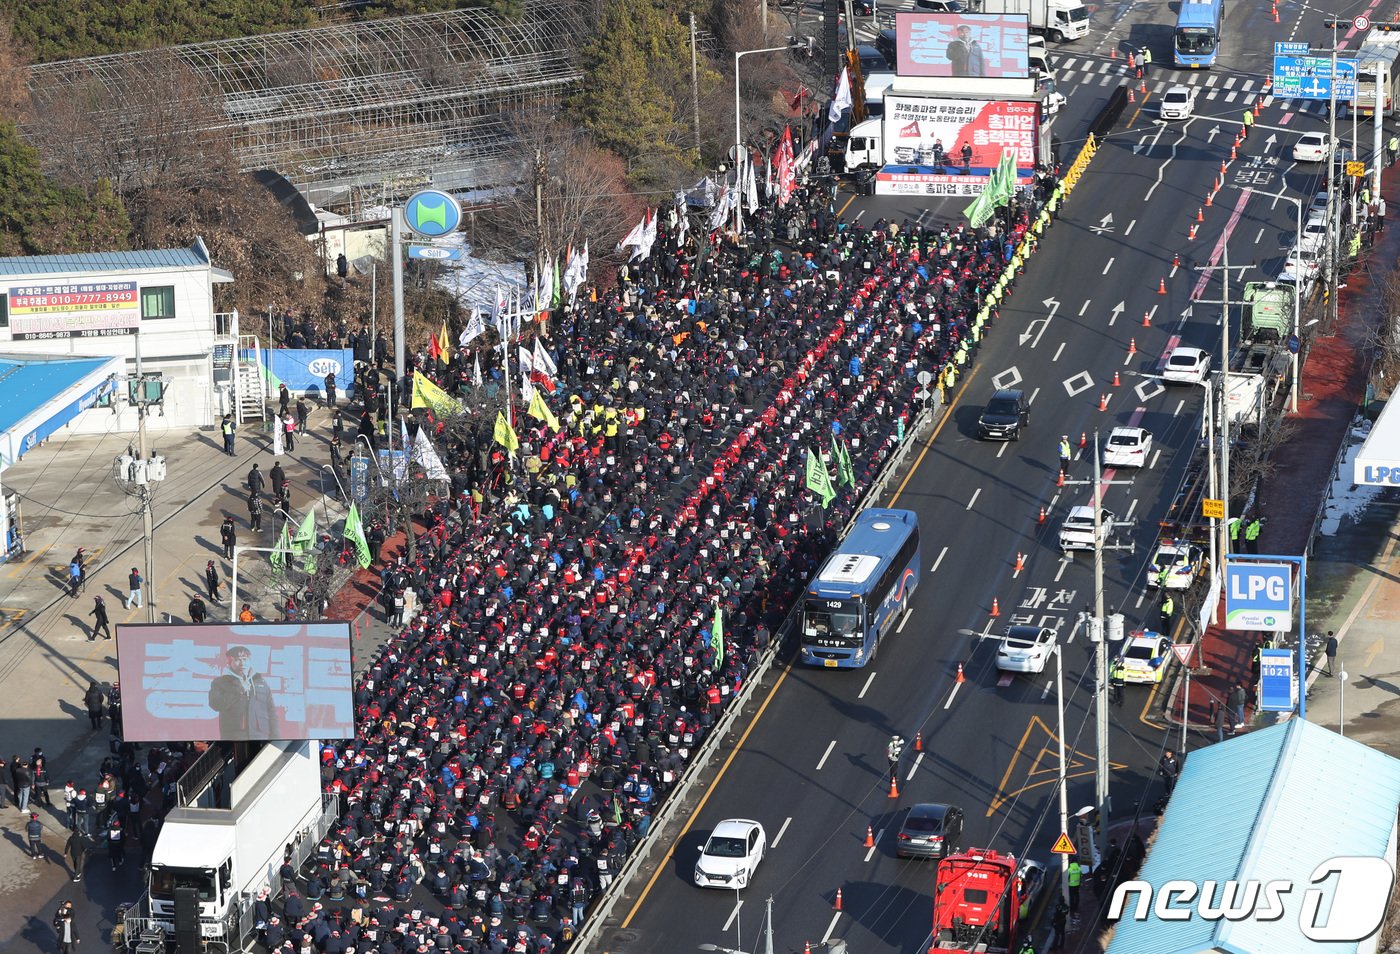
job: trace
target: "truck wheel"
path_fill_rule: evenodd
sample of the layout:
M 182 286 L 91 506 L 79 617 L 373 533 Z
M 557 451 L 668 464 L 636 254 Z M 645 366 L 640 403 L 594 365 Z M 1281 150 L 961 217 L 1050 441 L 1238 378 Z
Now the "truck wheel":
M 1064 36 L 1059 30 L 1052 30 L 1050 33 L 1050 39 L 1057 44 L 1064 42 Z

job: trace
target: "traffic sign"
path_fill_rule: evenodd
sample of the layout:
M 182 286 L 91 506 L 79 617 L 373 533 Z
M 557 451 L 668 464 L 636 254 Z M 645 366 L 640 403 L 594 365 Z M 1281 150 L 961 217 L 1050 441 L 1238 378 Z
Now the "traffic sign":
M 1305 42 L 1274 42 L 1274 56 L 1306 56 L 1310 54 L 1311 50 L 1309 44 Z
M 1275 632 L 1289 632 L 1293 630 L 1292 564 L 1255 562 L 1231 558 L 1226 565 L 1226 629 L 1231 630 L 1249 630 Z
M 1364 177 L 1366 173 L 1365 170 L 1365 163 L 1360 161 L 1350 160 L 1345 163 L 1345 174 L 1354 177 Z
M 446 261 L 455 261 L 461 259 L 463 253 L 461 248 L 445 248 L 434 246 L 410 245 L 407 250 L 408 257 L 416 259 Z
M 1275 55 L 1273 59 L 1273 96 L 1287 98 L 1317 100 L 1328 100 L 1334 96 L 1340 100 L 1353 100 L 1356 95 L 1356 67 L 1354 61 L 1339 60 L 1334 64 L 1330 57 L 1303 55 Z
M 1223 499 L 1206 498 L 1202 500 L 1201 506 L 1202 516 L 1207 519 L 1225 519 L 1225 504 Z
M 1297 691 L 1292 650 L 1263 648 L 1260 652 L 1260 676 L 1258 696 L 1258 708 L 1263 711 L 1293 711 L 1297 702 Z
M 1299 353 L 1300 349 L 1300 340 L 1297 334 L 1290 334 L 1287 340 L 1286 345 L 1287 349 L 1290 353 L 1295 355 Z
M 1365 31 L 1370 29 L 1371 22 L 1367 16 L 1363 14 L 1355 17 L 1352 22 L 1353 27 L 1358 31 Z
M 432 237 L 442 236 L 455 231 L 461 222 L 462 215 L 460 206 L 455 198 L 440 190 L 423 190 L 411 196 L 404 208 L 404 221 L 409 229 L 421 235 Z
M 1068 834 L 1062 832 L 1051 850 L 1054 853 L 1065 855 L 1072 855 L 1076 854 L 1076 849 Z
M 1194 644 L 1173 644 L 1172 650 L 1183 667 L 1190 668 L 1190 659 L 1193 652 Z

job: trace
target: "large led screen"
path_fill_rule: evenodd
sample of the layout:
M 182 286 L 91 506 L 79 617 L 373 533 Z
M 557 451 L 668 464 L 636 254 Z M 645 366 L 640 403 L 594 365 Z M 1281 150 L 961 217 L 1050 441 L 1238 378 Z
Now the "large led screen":
M 1029 76 L 1028 19 L 1025 15 L 900 13 L 896 17 L 896 51 L 899 76 L 978 78 L 1023 78 Z
M 338 739 L 354 737 L 350 628 L 349 623 L 312 623 L 176 624 L 124 624 L 117 626 L 118 654 L 124 738 L 136 742 Z

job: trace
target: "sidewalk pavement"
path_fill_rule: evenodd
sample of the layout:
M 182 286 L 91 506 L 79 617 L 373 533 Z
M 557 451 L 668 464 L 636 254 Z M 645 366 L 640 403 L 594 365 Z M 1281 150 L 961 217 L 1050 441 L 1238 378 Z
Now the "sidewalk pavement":
M 1266 519 L 1259 540 L 1259 553 L 1295 555 L 1306 553 L 1338 453 L 1364 397 L 1373 348 L 1369 343 L 1374 325 L 1388 312 L 1383 285 L 1372 270 L 1389 269 L 1400 254 L 1400 229 L 1384 230 L 1340 293 L 1337 324 L 1331 335 L 1317 335 L 1300 372 L 1298 414 L 1289 414 L 1290 432 L 1272 456 L 1273 468 L 1261 484 L 1255 509 Z M 1202 636 L 1196 664 L 1209 672 L 1192 678 L 1188 720 L 1192 726 L 1212 726 L 1213 704 L 1223 703 L 1237 681 L 1244 684 L 1253 703 L 1254 634 L 1213 626 Z M 1400 177 L 1388 170 L 1383 177 L 1382 192 L 1388 205 L 1400 204 Z M 1166 709 L 1170 720 L 1180 724 L 1186 704 L 1179 680 Z M 1314 583 L 1310 572 L 1308 591 L 1313 598 Z M 1313 626 L 1310 611 L 1309 630 L 1326 632 Z
M 91 730 L 82 699 L 90 679 L 108 687 L 117 679 L 115 643 L 89 640 L 93 596 L 103 594 L 113 626 L 148 620 L 146 608 L 123 609 L 129 569 L 144 566 L 140 515 L 112 478 L 113 462 L 132 441 L 132 435 L 66 436 L 60 432 L 4 473 L 3 486 L 21 494 L 27 553 L 0 566 L 0 719 L 5 720 L 6 760 L 17 753 L 26 760 L 37 745 L 48 755 L 55 808 L 37 809 L 45 826 L 45 860 L 31 860 L 23 848 L 25 817 L 10 802 L 0 807 L 0 949 L 10 954 L 47 954 L 56 948 L 50 922 L 60 900 L 71 897 L 78 911 L 81 936 L 93 950 L 107 942 L 118 904 L 135 900 L 141 892 L 138 845 L 129 846 L 126 866 L 112 872 L 104 853 L 90 854 L 84 879 L 74 884 L 62 856 L 67 835 L 61 790 L 67 779 L 91 790 L 108 747 L 108 732 Z M 222 604 L 209 603 L 210 619 L 227 619 L 230 567 L 218 539 L 223 513 L 233 514 L 240 545 L 274 545 L 279 527 L 269 514 L 259 535 L 249 530 L 245 477 L 255 460 L 266 474 L 274 462 L 267 433 L 250 426 L 238 435 L 236 459 L 225 456 L 215 430 L 164 429 L 158 416 L 151 421 L 150 444 L 167 459 L 167 477 L 153 497 L 155 554 L 152 578 L 158 621 L 186 619 L 188 598 L 203 591 L 202 573 L 211 558 L 224 579 Z M 319 408 L 311 417 L 311 432 L 296 444 L 297 453 L 280 457 L 293 489 L 292 506 L 298 513 L 322 504 L 318 467 L 328 461 L 329 417 Z M 67 565 L 78 546 L 86 548 L 92 567 L 83 593 L 73 600 L 66 595 Z M 384 638 L 384 626 L 374 623 L 361 634 L 367 642 Z M 345 597 L 332 610 L 357 615 L 357 601 Z M 276 618 L 273 606 L 253 601 L 260 618 Z M 332 520 L 344 517 L 338 503 L 328 500 Z

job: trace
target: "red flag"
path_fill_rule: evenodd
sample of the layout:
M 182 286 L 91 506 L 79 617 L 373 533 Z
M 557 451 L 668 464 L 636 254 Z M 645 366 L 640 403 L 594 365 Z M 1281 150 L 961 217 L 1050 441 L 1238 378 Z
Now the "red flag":
M 784 133 L 777 152 L 777 158 L 775 162 L 777 176 L 778 204 L 781 206 L 786 204 L 795 188 L 795 164 L 791 131 L 790 126 L 785 126 Z
M 791 112 L 800 112 L 803 107 L 804 101 L 810 94 L 805 86 L 800 86 L 798 91 L 790 97 L 784 92 L 784 97 L 788 101 Z
M 438 340 L 438 336 L 430 336 L 429 358 L 436 363 L 440 358 L 442 353 L 440 345 Z

